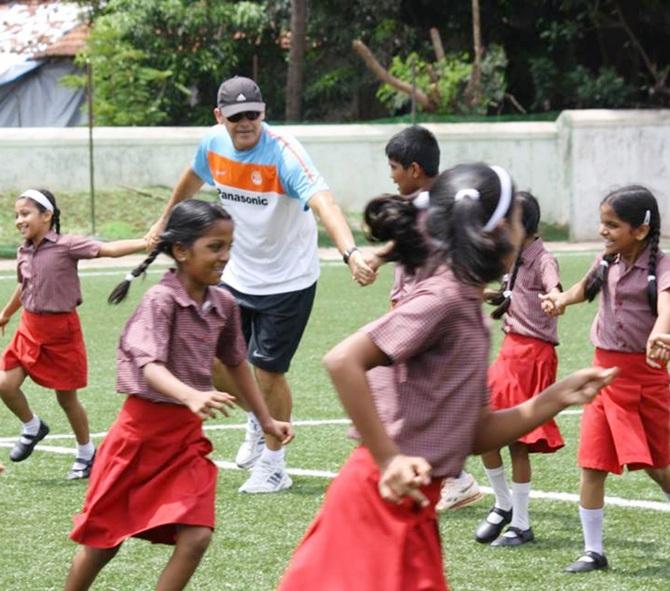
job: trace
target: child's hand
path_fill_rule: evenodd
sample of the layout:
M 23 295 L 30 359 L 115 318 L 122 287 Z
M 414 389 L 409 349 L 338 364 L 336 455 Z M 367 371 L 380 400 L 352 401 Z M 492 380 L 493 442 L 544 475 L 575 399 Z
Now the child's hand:
M 662 333 L 651 334 L 648 339 L 646 347 L 646 360 L 648 365 L 655 368 L 660 368 L 666 366 L 670 360 L 670 334 Z
M 198 392 L 187 400 L 187 407 L 202 419 L 215 418 L 217 410 L 226 417 L 230 415 L 226 407 L 235 408 L 235 397 L 225 392 L 215 390 L 213 391 Z
M 5 333 L 5 326 L 9 323 L 10 319 L 10 317 L 2 313 L 0 313 L 0 330 L 3 336 Z
M 424 458 L 408 456 L 399 454 L 394 456 L 386 465 L 381 467 L 381 473 L 378 485 L 380 495 L 387 501 L 398 504 L 407 496 L 415 500 L 420 506 L 425 507 L 429 504 L 427 497 L 419 490 L 420 486 L 429 484 L 431 479 L 431 466 Z
M 563 300 L 562 293 L 558 293 L 538 294 L 541 301 L 541 309 L 547 314 L 555 317 L 564 314 L 566 306 Z
M 577 371 L 555 384 L 561 388 L 561 393 L 562 401 L 565 406 L 580 405 L 586 404 L 592 401 L 602 388 L 610 384 L 619 372 L 619 368 L 612 368 L 606 369 L 598 367 L 592 367 Z
M 294 438 L 295 434 L 291 423 L 273 419 L 267 424 L 261 426 L 265 434 L 272 436 L 280 440 L 282 445 L 288 445 Z

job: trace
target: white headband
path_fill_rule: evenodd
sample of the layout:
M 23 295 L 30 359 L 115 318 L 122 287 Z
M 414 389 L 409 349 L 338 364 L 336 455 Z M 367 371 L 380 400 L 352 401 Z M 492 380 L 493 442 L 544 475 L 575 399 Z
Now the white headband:
M 414 207 L 418 209 L 427 209 L 429 206 L 429 191 L 421 191 L 412 201 Z
M 501 191 L 497 205 L 493 213 L 490 218 L 484 226 L 484 231 L 490 232 L 505 215 L 508 211 L 512 200 L 512 180 L 508 172 L 504 168 L 494 165 L 489 167 L 497 174 L 501 187 Z
M 47 210 L 52 212 L 54 211 L 54 207 L 50 200 L 42 193 L 36 190 L 32 189 L 28 189 L 21 194 L 18 199 L 25 198 L 29 198 L 43 206 Z

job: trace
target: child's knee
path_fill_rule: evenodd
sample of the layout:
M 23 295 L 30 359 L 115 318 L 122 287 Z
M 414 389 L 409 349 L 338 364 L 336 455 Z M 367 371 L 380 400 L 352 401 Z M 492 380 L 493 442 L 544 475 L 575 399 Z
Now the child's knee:
M 190 527 L 184 529 L 178 539 L 177 543 L 182 550 L 186 551 L 194 557 L 198 559 L 203 556 L 211 542 L 212 536 L 212 530 L 205 527 Z
M 75 408 L 79 406 L 79 401 L 76 392 L 70 391 L 57 391 L 57 399 L 58 403 L 63 410 L 67 411 Z

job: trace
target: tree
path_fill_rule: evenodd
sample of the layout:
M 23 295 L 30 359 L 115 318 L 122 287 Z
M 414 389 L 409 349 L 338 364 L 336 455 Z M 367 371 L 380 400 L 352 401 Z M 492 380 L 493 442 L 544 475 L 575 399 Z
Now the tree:
M 307 0 L 291 0 L 291 38 L 286 91 L 286 120 L 291 121 L 298 121 L 301 117 L 301 107 L 302 89 L 307 17 Z

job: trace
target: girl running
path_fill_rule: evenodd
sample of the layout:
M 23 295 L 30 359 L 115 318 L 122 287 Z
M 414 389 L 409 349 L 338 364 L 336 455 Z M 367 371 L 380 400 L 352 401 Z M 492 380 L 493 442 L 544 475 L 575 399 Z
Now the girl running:
M 10 452 L 10 459 L 15 462 L 23 461 L 30 456 L 36 444 L 48 434 L 49 426 L 33 412 L 20 386 L 27 376 L 41 386 L 55 390 L 58 402 L 66 415 L 77 441 L 75 461 L 67 476 L 69 480 L 89 477 L 96 450 L 90 439 L 87 415 L 77 396 L 77 390 L 87 385 L 87 358 L 80 322 L 76 309 L 82 302 L 77 266 L 79 260 L 100 257 L 119 257 L 144 250 L 147 243 L 142 239 L 117 241 L 105 243 L 84 237 L 60 233 L 60 212 L 51 191 L 30 189 L 20 194 L 15 204 L 16 226 L 25 241 L 18 248 L 17 261 L 18 286 L 0 313 L 0 326 L 2 333 L 14 313 L 23 307 L 18 328 L 0 361 L 0 398 L 22 424 L 22 432 Z
M 158 580 L 157 591 L 184 589 L 209 545 L 214 524 L 217 467 L 207 457 L 213 448 L 202 432 L 202 421 L 233 406 L 234 396 L 213 389 L 211 374 L 212 361 L 216 356 L 227 368 L 240 393 L 259 420 L 264 431 L 287 444 L 293 437 L 291 425 L 271 418 L 249 368 L 238 307 L 230 293 L 217 287 L 233 241 L 233 221 L 221 205 L 187 199 L 173 208 L 157 248 L 109 295 L 112 304 L 124 300 L 131 278 L 141 275 L 161 251 L 175 259 L 177 268 L 167 271 L 159 283 L 148 290 L 126 325 L 119 344 L 117 359 L 117 390 L 127 396 L 120 414 L 101 446 L 81 514 L 77 516 L 71 538 L 82 545 L 75 555 L 64 590 L 71 591 L 88 589 L 101 569 L 115 556 L 125 539 L 135 537 L 176 546 Z
M 280 591 L 316 589 L 343 591 L 446 589 L 435 508 L 443 478 L 460 474 L 467 455 L 500 448 L 549 419 L 567 405 L 588 402 L 616 371 L 581 370 L 516 408 L 493 412 L 489 409 L 486 377 L 490 339 L 481 308 L 483 287 L 511 267 L 521 242 L 521 211 L 515 203 L 512 180 L 505 169 L 479 164 L 457 166 L 442 173 L 431 189 L 426 232 L 438 247 L 432 255 L 433 273 L 413 286 L 411 290 L 389 313 L 343 341 L 326 355 L 324 362 L 344 407 L 351 418 L 363 445 L 356 449 L 329 488 L 323 506 L 298 547 L 279 587 Z M 395 216 L 381 217 L 400 229 L 415 228 L 416 207 L 409 202 Z M 423 240 L 417 229 L 412 236 L 400 231 L 393 239 Z M 372 234 L 380 236 L 386 228 L 371 227 Z M 384 380 L 393 379 L 394 388 L 384 389 Z M 398 252 L 408 252 L 399 243 Z

